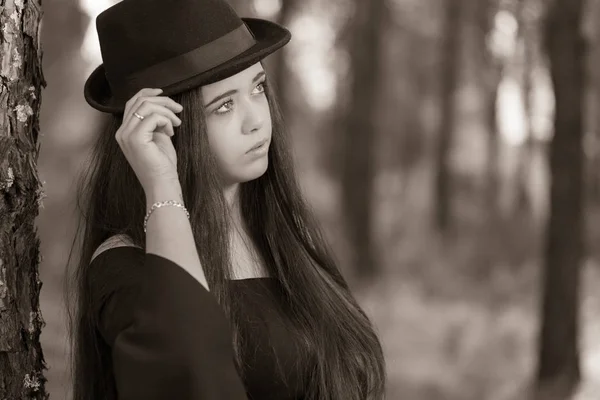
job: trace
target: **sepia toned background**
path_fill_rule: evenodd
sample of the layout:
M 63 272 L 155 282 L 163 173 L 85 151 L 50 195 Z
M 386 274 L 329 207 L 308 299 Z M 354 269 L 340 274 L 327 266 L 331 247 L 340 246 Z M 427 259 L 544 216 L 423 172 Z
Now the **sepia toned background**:
M 524 0 L 230 0 L 240 15 L 273 19 L 289 27 L 294 37 L 288 46 L 266 60 L 266 67 L 282 100 L 283 111 L 293 139 L 295 160 L 303 189 L 321 221 L 342 268 L 360 302 L 373 321 L 385 347 L 389 400 L 517 400 L 529 398 L 534 386 L 548 381 L 555 399 L 600 399 L 600 231 L 598 227 L 600 204 L 600 23 L 600 0 L 573 1 L 569 11 L 547 22 L 556 1 Z M 46 324 L 41 337 L 47 365 L 47 388 L 53 399 L 69 399 L 68 351 L 62 287 L 67 259 L 77 223 L 74 186 L 95 138 L 102 115 L 86 104 L 81 90 L 88 74 L 101 62 L 93 18 L 115 0 L 44 0 L 43 34 L 45 88 L 42 101 L 39 170 L 46 194 L 37 223 L 41 240 L 41 306 Z M 563 127 L 560 145 L 554 145 L 557 93 L 563 96 L 562 104 L 577 105 L 578 88 L 582 95 L 582 128 L 571 113 Z M 577 70 L 575 53 L 561 51 L 578 35 L 586 40 L 582 87 L 570 84 L 568 70 Z M 567 192 L 551 201 L 551 181 L 567 183 Z M 580 236 L 585 244 L 580 251 L 569 245 Z M 580 165 L 584 180 L 571 179 Z M 556 83 L 573 90 L 556 92 Z M 553 84 L 552 67 L 561 76 Z M 545 285 L 544 276 L 560 276 Z M 548 40 L 555 32 L 561 40 Z

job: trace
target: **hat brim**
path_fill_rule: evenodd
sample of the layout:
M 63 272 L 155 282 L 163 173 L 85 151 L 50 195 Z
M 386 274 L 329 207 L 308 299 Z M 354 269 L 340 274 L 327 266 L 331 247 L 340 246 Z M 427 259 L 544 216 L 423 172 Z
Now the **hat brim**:
M 214 68 L 184 80 L 168 86 L 162 87 L 163 91 L 162 95 L 169 96 L 183 92 L 202 85 L 219 81 L 235 74 L 251 66 L 285 45 L 291 40 L 291 33 L 281 25 L 266 20 L 253 18 L 241 18 L 255 37 L 256 44 L 241 54 Z M 102 64 L 91 73 L 84 85 L 84 96 L 89 105 L 99 111 L 116 114 L 124 112 L 125 104 L 122 100 L 116 99 L 113 95 L 105 75 L 104 65 Z

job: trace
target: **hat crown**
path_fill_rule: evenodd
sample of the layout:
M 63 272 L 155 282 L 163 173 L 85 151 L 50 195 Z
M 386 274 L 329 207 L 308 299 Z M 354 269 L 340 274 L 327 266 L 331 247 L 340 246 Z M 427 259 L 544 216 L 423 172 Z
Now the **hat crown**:
M 285 27 L 273 22 L 256 18 L 240 18 L 225 0 L 123 0 L 100 14 L 96 20 L 103 63 L 94 70 L 85 82 L 84 93 L 87 102 L 97 110 L 114 113 L 122 113 L 128 99 L 143 88 L 161 88 L 164 96 L 171 96 L 233 75 L 253 65 L 289 42 L 291 34 Z
M 243 21 L 235 12 L 229 4 L 222 0 L 171 0 L 167 2 L 163 0 L 124 0 L 101 13 L 97 18 L 96 22 L 102 57 L 106 70 L 107 77 L 112 78 L 122 77 L 151 66 L 186 53 L 213 41 L 243 25 Z

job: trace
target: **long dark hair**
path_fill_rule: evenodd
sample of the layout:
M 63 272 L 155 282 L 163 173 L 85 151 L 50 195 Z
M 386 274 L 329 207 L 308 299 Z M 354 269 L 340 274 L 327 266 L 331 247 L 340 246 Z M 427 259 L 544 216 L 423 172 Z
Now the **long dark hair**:
M 270 274 L 281 282 L 295 328 L 305 344 L 304 349 L 315 357 L 316 365 L 307 388 L 307 399 L 351 400 L 380 399 L 384 396 L 385 371 L 381 345 L 368 318 L 353 298 L 328 249 L 316 222 L 299 189 L 281 115 L 272 89 L 266 83 L 266 93 L 270 107 L 273 130 L 268 169 L 260 178 L 240 185 L 240 204 L 243 221 Z M 90 260 L 95 249 L 105 240 L 114 234 L 127 234 L 139 247 L 146 247 L 142 224 L 146 205 L 144 191 L 114 138 L 123 116 L 114 115 L 109 121 L 104 132 L 97 139 L 88 168 L 77 189 L 83 224 L 83 235 L 79 238 L 80 258 L 74 272 L 70 314 L 74 400 L 108 399 L 114 397 L 114 385 L 108 365 L 106 344 L 97 335 L 91 315 L 87 286 Z M 192 228 L 200 258 L 209 286 L 231 321 L 238 372 L 243 376 L 241 348 L 245 339 L 239 332 L 239 307 L 226 282 L 231 276 L 230 266 L 228 209 L 220 185 L 214 158 L 209 149 L 203 112 L 203 101 L 200 88 L 171 97 L 185 107 L 181 114 L 182 124 L 172 140 L 178 155 L 178 169 L 184 201 L 191 215 Z

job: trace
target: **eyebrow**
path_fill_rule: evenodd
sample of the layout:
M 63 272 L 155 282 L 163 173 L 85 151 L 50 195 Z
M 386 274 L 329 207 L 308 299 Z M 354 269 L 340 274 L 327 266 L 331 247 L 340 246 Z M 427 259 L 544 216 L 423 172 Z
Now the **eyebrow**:
M 216 97 L 207 104 L 205 106 L 206 108 L 222 99 L 237 93 L 239 92 L 236 90 L 230 90 Z M 255 82 L 262 77 L 266 75 L 265 71 L 261 71 L 254 77 L 252 81 L 253 83 Z

